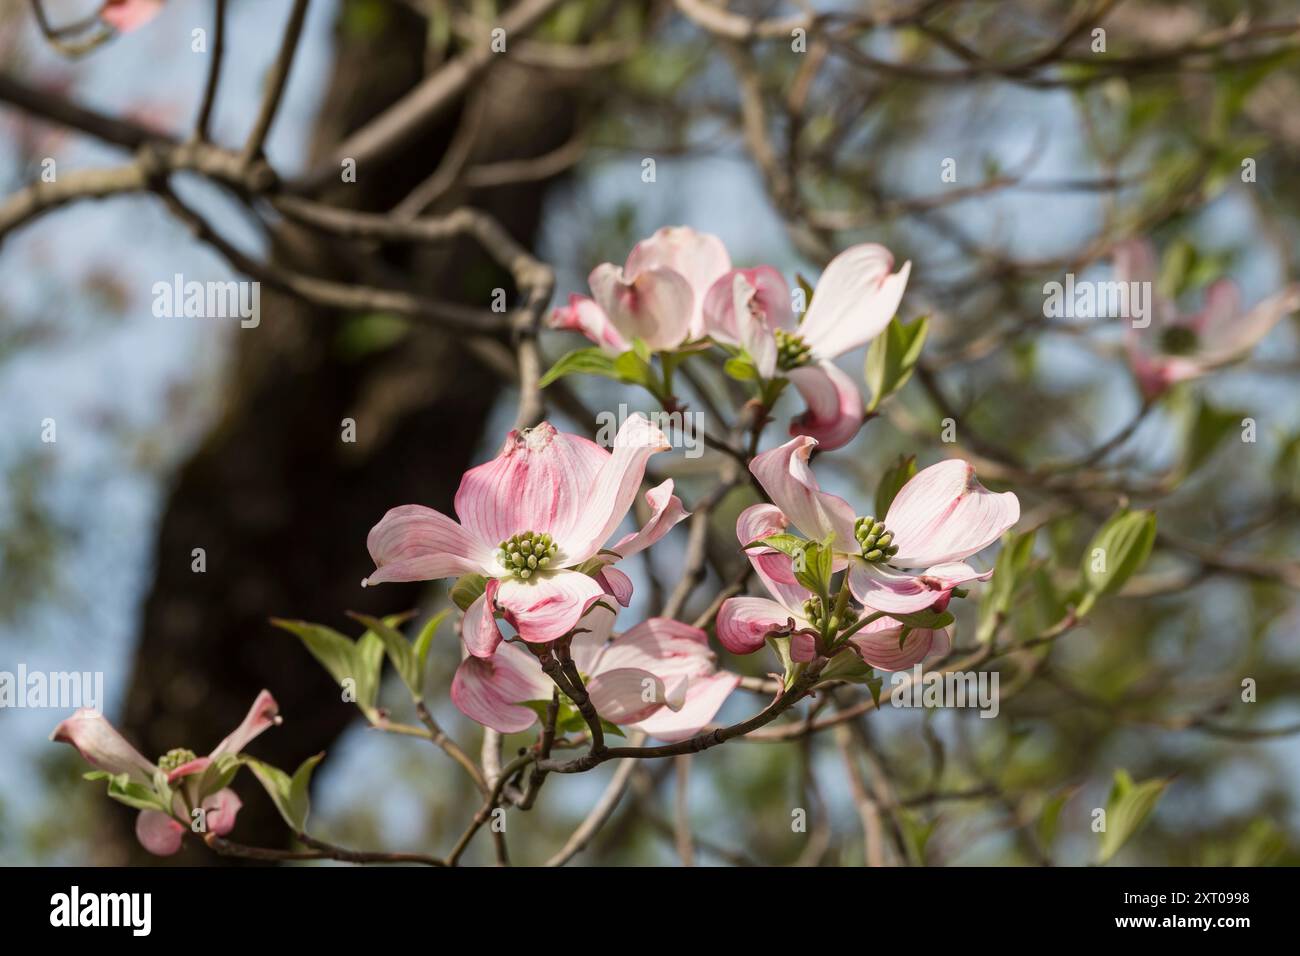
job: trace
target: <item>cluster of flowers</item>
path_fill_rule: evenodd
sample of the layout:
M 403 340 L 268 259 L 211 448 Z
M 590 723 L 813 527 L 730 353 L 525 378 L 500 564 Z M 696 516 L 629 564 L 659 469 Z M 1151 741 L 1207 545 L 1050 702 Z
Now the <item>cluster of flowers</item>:
M 751 459 L 750 470 L 770 501 L 745 508 L 735 526 L 739 545 L 771 597 L 732 596 L 715 615 L 716 637 L 733 654 L 750 654 L 770 643 L 787 672 L 817 660 L 821 679 L 869 681 L 877 670 L 904 670 L 951 647 L 949 603 L 966 585 L 992 576 L 966 562 L 1019 521 L 1017 496 L 987 491 L 964 460 L 941 461 L 911 476 L 880 515 L 861 515 L 846 500 L 821 490 L 810 465 L 813 449 L 842 447 L 866 418 L 861 394 L 832 360 L 880 335 L 895 317 L 911 264 L 895 271 L 890 251 L 871 243 L 850 248 L 830 262 L 800 318 L 784 278 L 773 268 L 734 269 L 720 239 L 679 227 L 662 229 L 635 247 L 623 267 L 603 263 L 590 274 L 591 297 L 574 296 L 552 315 L 552 327 L 581 331 L 609 356 L 638 352 L 686 353 L 717 344 L 748 365 L 765 396 L 791 381 L 809 406 L 789 427 L 794 438 Z M 451 700 L 469 718 L 503 733 L 523 732 L 552 707 L 566 707 L 568 720 L 589 703 L 602 721 L 670 742 L 687 739 L 709 724 L 742 678 L 719 668 L 705 630 L 657 616 L 615 634 L 617 615 L 631 604 L 633 585 L 618 563 L 653 546 L 688 515 L 668 479 L 645 493 L 649 517 L 638 530 L 619 536 L 652 456 L 671 448 L 667 436 L 644 416 L 626 419 L 609 449 L 545 423 L 509 434 L 497 457 L 466 472 L 453 501 L 459 521 L 419 504 L 393 508 L 371 530 L 366 544 L 377 569 L 362 584 L 456 578 L 464 612 L 460 628 L 463 655 L 451 687 Z M 241 803 L 228 784 L 246 760 L 238 752 L 279 717 L 274 699 L 263 691 L 240 727 L 205 757 L 174 749 L 154 763 L 143 757 L 97 713 L 81 710 L 55 728 L 54 739 L 71 743 L 110 781 L 110 794 L 141 809 L 137 835 L 151 853 L 173 854 L 197 814 L 218 837 L 230 831 Z M 1134 346 L 1133 363 L 1148 394 L 1201 372 L 1201 366 Z M 1163 329 L 1187 326 L 1210 333 L 1236 306 L 1227 286 L 1216 286 L 1202 320 L 1179 324 L 1167 302 L 1158 303 Z M 1133 243 L 1118 250 L 1117 272 L 1149 281 L 1154 268 L 1151 250 Z M 1294 303 L 1287 297 L 1261 306 L 1251 334 Z
M 900 303 L 910 271 L 910 262 L 895 272 L 893 254 L 879 244 L 863 244 L 849 248 L 829 262 L 803 315 L 797 315 L 790 287 L 779 271 L 769 266 L 735 270 L 720 238 L 685 227 L 664 227 L 634 247 L 622 268 L 607 262 L 596 267 L 588 277 L 592 297 L 571 295 L 569 304 L 551 314 L 551 327 L 579 331 L 609 355 L 622 355 L 640 342 L 653 352 L 692 351 L 712 343 L 744 352 L 761 384 L 793 384 L 807 404 L 807 411 L 791 423 L 791 434 L 812 436 L 828 451 L 849 443 L 866 417 L 862 399 L 854 381 L 833 363 L 835 359 L 871 341 L 888 326 Z

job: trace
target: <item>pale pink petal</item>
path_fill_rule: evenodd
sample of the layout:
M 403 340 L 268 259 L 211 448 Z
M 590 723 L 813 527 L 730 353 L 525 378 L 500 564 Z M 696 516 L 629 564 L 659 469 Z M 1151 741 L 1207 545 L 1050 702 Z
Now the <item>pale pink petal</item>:
M 789 648 L 791 660 L 797 663 L 806 663 L 811 661 L 817 656 L 816 635 L 810 631 L 804 630 L 792 634 Z
M 212 763 L 212 759 L 208 757 L 199 757 L 177 767 L 167 774 L 167 782 L 172 783 L 181 778 L 198 774 L 206 770 Z
M 511 536 L 528 531 L 551 534 L 560 543 L 590 507 L 593 481 L 611 456 L 593 442 L 579 436 L 558 432 L 551 424 L 544 422 L 530 429 L 511 431 L 496 458 L 465 473 L 455 498 L 455 509 L 469 535 L 491 550 Z
M 1112 260 L 1115 278 L 1119 282 L 1134 282 L 1151 283 L 1153 289 L 1158 277 L 1158 265 L 1154 248 L 1144 239 L 1130 239 L 1116 245 L 1112 251 Z
M 479 723 L 503 733 L 513 733 L 525 730 L 537 720 L 536 712 L 519 704 L 532 700 L 549 700 L 552 696 L 553 686 L 543 673 L 539 663 L 531 653 L 513 643 L 502 643 L 492 656 L 485 658 L 467 656 L 461 663 L 453 679 L 451 693 L 452 701 L 462 713 Z
M 615 438 L 613 454 L 607 456 L 598 473 L 582 489 L 581 514 L 571 529 L 555 537 L 568 566 L 577 565 L 592 557 L 607 541 L 629 511 L 641 482 L 650 456 L 670 448 L 670 444 L 662 431 L 642 415 L 634 414 L 625 420 Z M 668 511 L 671 503 L 660 500 Z M 657 490 L 662 494 L 663 484 Z
M 715 341 L 729 345 L 746 347 L 756 359 L 758 355 L 746 340 L 745 325 L 747 320 L 752 329 L 765 332 L 768 340 L 772 340 L 772 331 L 777 328 L 793 331 L 797 327 L 791 303 L 789 288 L 779 271 L 769 266 L 761 266 L 756 268 L 731 270 L 713 283 L 706 295 L 704 307 L 706 330 Z
M 101 20 L 119 32 L 126 32 L 139 28 L 154 18 L 162 8 L 164 0 L 105 0 L 98 14 Z
M 936 630 L 918 629 L 911 631 L 901 647 L 899 641 L 903 627 L 899 622 L 884 617 L 865 626 L 861 631 L 849 638 L 849 642 L 865 663 L 874 668 L 885 671 L 907 670 L 928 656 L 946 654 L 950 645 L 947 629 Z
M 701 629 L 667 618 L 656 617 L 643 621 L 615 639 L 605 651 L 597 668 L 592 671 L 622 668 L 641 668 L 652 672 L 667 682 L 679 678 L 692 678 L 712 673 L 715 657 L 708 645 L 706 633 Z
M 545 643 L 561 637 L 578 626 L 579 621 L 591 606 L 606 596 L 600 585 L 588 575 L 573 571 L 563 570 L 523 580 L 511 578 L 501 581 L 497 596 L 497 604 L 504 611 L 506 619 L 517 631 L 520 638 L 530 643 Z
M 651 516 L 639 531 L 627 534 L 609 549 L 624 558 L 636 554 L 655 543 L 665 535 L 678 523 L 691 514 L 685 511 L 680 499 L 673 494 L 674 484 L 671 478 L 646 492 L 645 499 L 651 508 Z
M 629 606 L 633 593 L 633 587 L 631 579 L 624 573 L 616 568 L 609 566 L 602 569 L 600 573 L 596 575 L 596 579 L 606 593 L 614 597 L 617 602 L 624 607 Z
M 480 541 L 450 518 L 432 509 L 417 505 L 405 505 L 390 510 L 369 532 L 366 545 L 377 569 L 362 584 L 370 585 L 393 581 L 431 580 L 485 571 L 491 555 L 491 545 Z
M 666 705 L 668 701 L 667 690 L 662 679 L 651 672 L 637 668 L 619 668 L 602 671 L 588 680 L 586 688 L 597 713 L 603 718 L 615 724 L 629 724 L 642 720 Z
M 134 782 L 152 786 L 154 775 L 158 768 L 127 742 L 100 712 L 89 708 L 81 708 L 55 728 L 50 740 L 72 744 L 91 765 L 111 774 L 127 773 Z
M 790 434 L 811 436 L 823 450 L 834 450 L 847 444 L 854 438 L 865 419 L 863 400 L 853 379 L 829 360 L 794 368 L 784 374 L 795 385 L 807 404 L 807 411 L 790 423 Z
M 884 521 L 898 551 L 890 562 L 901 567 L 922 568 L 962 559 L 988 547 L 1020 519 L 1019 500 L 1013 492 L 993 493 L 984 488 L 976 478 L 973 466 L 964 460 L 950 459 L 924 469 L 908 481 L 893 500 Z
M 153 810 L 143 810 L 137 817 L 135 828 L 137 839 L 148 852 L 158 856 L 169 856 L 174 854 L 180 849 L 185 829 L 183 825 L 161 811 Z
M 496 598 L 501 583 L 496 579 L 487 579 L 484 593 L 477 598 L 465 612 L 461 625 L 461 635 L 465 646 L 472 656 L 484 658 L 492 656 L 502 642 L 503 636 L 495 616 Z
M 578 630 L 570 643 L 570 652 L 574 663 L 581 674 L 592 675 L 601 669 L 603 658 L 613 634 L 613 627 L 616 617 L 614 610 L 609 607 L 607 603 L 601 603 L 592 607 L 579 623 Z
M 768 635 L 789 633 L 794 615 L 779 603 L 764 598 L 743 596 L 731 598 L 723 602 L 716 619 L 716 632 L 719 642 L 730 652 L 741 655 L 752 653 L 762 648 Z M 805 623 L 795 619 L 794 626 L 801 626 Z
M 638 243 L 628 256 L 624 271 L 629 275 L 657 269 L 670 270 L 683 278 L 692 293 L 692 305 L 688 326 L 690 338 L 700 338 L 707 334 L 703 317 L 703 304 L 710 287 L 731 268 L 730 257 L 722 241 L 714 235 L 679 226 L 660 228 L 649 238 Z
M 746 552 L 754 569 L 771 595 L 792 613 L 801 614 L 802 605 L 812 593 L 798 583 L 794 576 L 792 558 L 771 548 L 759 547 Z M 742 545 L 786 531 L 787 523 L 784 514 L 775 505 L 757 504 L 745 509 L 737 519 L 737 536 Z
M 258 695 L 240 725 L 211 751 L 209 756 L 214 760 L 223 755 L 240 753 L 245 746 L 267 729 L 282 722 L 276 701 L 269 691 L 263 689 Z
M 1234 297 L 1232 293 L 1215 291 L 1221 284 L 1216 282 L 1208 294 L 1201 351 L 1195 360 L 1208 367 L 1219 366 L 1245 356 L 1285 317 L 1300 308 L 1300 285 L 1294 285 L 1263 301 L 1243 315 L 1225 311 L 1235 305 L 1222 300 Z
M 1241 303 L 1240 289 L 1232 279 L 1222 278 L 1212 283 L 1206 291 L 1204 305 L 1201 311 L 1185 320 L 1188 326 L 1205 340 L 1209 338 L 1230 338 L 1234 321 L 1240 317 Z
M 857 600 L 869 608 L 879 611 L 902 614 L 919 612 L 946 598 L 950 589 L 928 582 L 921 576 L 855 560 L 849 567 L 850 589 Z
M 868 342 L 885 329 L 896 313 L 910 273 L 910 262 L 893 274 L 893 256 L 886 248 L 877 244 L 864 244 L 849 248 L 835 257 L 828 265 L 816 287 L 812 301 L 798 331 L 819 359 L 832 359 Z
M 918 574 L 897 571 L 891 568 L 854 561 L 850 568 L 850 588 L 856 598 L 862 603 L 876 610 L 895 613 L 913 613 L 932 606 L 945 607 L 953 589 L 969 582 L 989 580 L 993 571 L 980 572 L 964 562 L 951 562 L 933 566 Z
M 609 355 L 619 355 L 631 347 L 598 304 L 590 298 L 572 293 L 568 306 L 555 308 L 548 319 L 548 326 L 553 329 L 579 331 Z
M 796 528 L 813 541 L 821 541 L 831 535 L 835 537 L 834 545 L 841 550 L 856 550 L 853 508 L 841 498 L 821 491 L 809 464 L 810 453 L 817 445 L 817 440 L 801 435 L 778 447 L 756 456 L 750 464 L 750 469 L 773 502 Z
M 205 811 L 204 820 L 207 831 L 224 837 L 233 829 L 238 812 L 242 806 L 242 801 L 232 789 L 225 788 L 203 800 L 201 805 Z
M 692 311 L 694 307 L 693 293 L 686 279 L 671 269 L 652 269 L 636 273 L 628 273 L 606 262 L 593 270 L 588 279 L 596 303 L 601 307 L 624 340 L 642 339 L 652 351 L 674 350 L 691 336 Z
M 632 726 L 668 744 L 690 738 L 702 729 L 712 720 L 739 683 L 739 675 L 724 672 L 691 680 L 686 693 L 686 699 L 682 707 L 675 712 L 666 707 Z

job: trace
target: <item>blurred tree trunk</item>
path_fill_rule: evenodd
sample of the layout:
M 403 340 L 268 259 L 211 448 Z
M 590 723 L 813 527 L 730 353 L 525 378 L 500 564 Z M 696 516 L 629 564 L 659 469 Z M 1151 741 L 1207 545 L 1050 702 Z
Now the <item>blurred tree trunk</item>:
M 177 475 L 158 531 L 155 580 L 144 606 L 124 731 L 151 758 L 179 745 L 204 753 L 237 724 L 261 687 L 273 691 L 286 721 L 254 742 L 251 752 L 291 771 L 304 758 L 327 748 L 357 713 L 297 641 L 267 624 L 273 615 L 321 621 L 354 636 L 359 629 L 343 615 L 347 608 L 381 614 L 417 604 L 416 585 L 364 591 L 358 583 L 372 568 L 365 546 L 366 532 L 388 507 L 417 501 L 447 511 L 461 475 L 479 449 L 487 417 L 502 388 L 450 335 L 415 326 L 398 343 L 359 352 L 353 344 L 358 317 L 325 313 L 265 290 L 260 328 L 239 331 L 224 409 L 211 433 Z M 317 156 L 399 97 L 424 75 L 426 25 L 403 5 L 369 4 L 363 34 L 343 28 L 361 18 L 339 17 L 335 65 L 311 149 Z M 563 144 L 573 132 L 570 94 L 505 63 L 477 84 L 487 103 L 471 163 L 534 156 Z M 437 297 L 486 304 L 492 287 L 511 284 L 471 243 L 434 250 L 385 249 L 382 255 L 392 274 Z M 379 168 L 359 168 L 356 183 L 336 185 L 331 201 L 363 209 L 388 210 L 431 172 L 445 152 L 459 117 L 453 115 Z M 493 212 L 524 243 L 535 238 L 545 183 L 450 196 L 444 207 L 469 202 Z M 356 279 L 354 262 L 364 258 L 287 227 L 276 234 L 277 256 L 302 268 Z M 245 804 L 232 838 L 251 845 L 287 846 L 288 833 L 250 776 L 240 788 Z M 151 860 L 134 843 L 132 812 L 114 815 L 105 859 Z M 172 860 L 190 864 L 231 862 L 189 846 Z M 206 549 L 206 573 L 190 570 L 194 548 Z M 356 420 L 356 444 L 341 440 L 344 418 Z

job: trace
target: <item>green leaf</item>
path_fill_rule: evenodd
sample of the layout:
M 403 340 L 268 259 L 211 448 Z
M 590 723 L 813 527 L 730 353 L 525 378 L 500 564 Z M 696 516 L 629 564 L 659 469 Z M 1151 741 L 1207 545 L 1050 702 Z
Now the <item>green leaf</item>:
M 1170 781 L 1166 779 L 1155 778 L 1136 784 L 1125 770 L 1116 770 L 1106 809 L 1106 829 L 1101 835 L 1098 864 L 1106 864 L 1141 827 L 1155 807 Z
M 890 613 L 888 617 L 898 621 L 908 628 L 936 630 L 947 626 L 955 621 L 953 614 L 947 610 L 937 611 L 931 608 L 927 608 L 921 611 L 907 614 Z
M 308 622 L 271 619 L 273 625 L 299 637 L 312 655 L 344 689 L 352 688 L 355 692 L 355 703 L 369 719 L 373 719 L 380 681 L 379 674 L 383 657 L 383 643 L 371 631 L 355 642 L 329 627 Z
M 922 351 L 928 327 L 928 317 L 923 317 L 905 325 L 895 317 L 886 329 L 872 341 L 865 363 L 865 380 L 874 395 L 867 409 L 872 412 L 888 397 L 898 391 L 909 379 Z
M 450 597 L 461 611 L 467 611 L 472 604 L 485 592 L 486 580 L 485 575 L 470 573 L 460 577 L 452 587 Z
M 643 386 L 657 397 L 661 397 L 662 390 L 658 376 L 646 357 L 634 351 L 628 351 L 618 356 L 613 363 L 615 377 L 626 383 Z
M 976 638 L 978 642 L 985 643 L 992 638 L 999 624 L 1010 609 L 1013 596 L 1031 557 L 1036 530 L 1031 530 L 1022 534 L 1008 533 L 1003 537 L 1002 546 L 995 564 L 993 577 L 986 589 L 980 607 Z
M 422 677 L 427 671 L 427 657 L 432 640 L 440 624 L 450 614 L 450 609 L 446 609 L 430 617 L 415 640 L 414 647 L 418 674 Z
M 275 626 L 298 636 L 310 652 L 340 685 L 347 679 L 356 679 L 356 663 L 354 659 L 354 642 L 350 639 L 329 627 L 302 621 L 272 619 L 271 623 Z
M 155 791 L 140 783 L 131 780 L 129 774 L 125 773 L 114 775 L 106 773 L 92 778 L 88 774 L 87 779 L 108 779 L 107 795 L 114 800 L 136 809 L 147 810 L 158 810 L 171 814 L 170 800 L 160 797 Z
M 1192 410 L 1186 427 L 1183 454 L 1178 470 L 1179 478 L 1189 475 L 1210 458 L 1222 442 L 1230 435 L 1238 433 L 1246 413 L 1239 410 L 1216 408 L 1202 398 L 1198 398 Z
M 310 810 L 309 789 L 311 776 L 316 766 L 324 758 L 324 752 L 306 759 L 291 777 L 282 770 L 251 757 L 242 756 L 240 761 L 249 767 L 272 799 L 277 809 L 289 827 L 296 833 L 302 833 Z
M 621 377 L 615 368 L 615 360 L 597 347 L 589 347 L 570 352 L 558 359 L 539 381 L 539 387 L 543 388 L 570 374 L 592 374 L 616 379 Z
M 829 546 L 805 540 L 802 548 L 796 550 L 792 557 L 792 568 L 796 581 L 813 593 L 825 598 L 829 597 L 831 580 L 833 569 L 833 552 Z
M 1154 513 L 1147 511 L 1131 512 L 1122 507 L 1106 521 L 1093 538 L 1083 557 L 1082 572 L 1088 608 L 1098 597 L 1116 592 L 1147 560 L 1152 550 L 1156 531 L 1156 521 Z
M 875 497 L 875 514 L 883 522 L 890 506 L 899 491 L 917 472 L 915 455 L 900 455 L 895 463 L 886 470 L 879 483 Z
M 742 382 L 757 381 L 760 377 L 750 358 L 742 356 L 734 356 L 726 361 L 724 368 L 725 373 L 733 379 Z
M 802 553 L 804 549 L 811 542 L 792 534 L 780 533 L 750 542 L 744 545 L 742 550 L 763 546 L 771 548 L 792 557 Z
M 1036 825 L 1036 834 L 1038 842 L 1044 851 L 1049 851 L 1054 844 L 1059 827 L 1059 818 L 1065 804 L 1075 793 L 1077 788 L 1070 787 L 1046 798 L 1039 813 Z
M 379 637 L 389 658 L 402 680 L 416 700 L 421 699 L 421 689 L 422 681 L 415 650 L 406 637 L 386 620 L 382 620 L 369 615 L 348 611 L 350 617 L 366 625 L 368 629 Z

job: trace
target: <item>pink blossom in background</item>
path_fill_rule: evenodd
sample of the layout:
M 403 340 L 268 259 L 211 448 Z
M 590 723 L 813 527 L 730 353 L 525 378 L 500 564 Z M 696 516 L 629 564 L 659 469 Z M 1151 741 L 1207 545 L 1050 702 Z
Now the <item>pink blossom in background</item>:
M 105 0 L 99 12 L 100 19 L 108 25 L 121 32 L 127 32 L 137 29 L 152 20 L 162 9 L 165 0 Z
M 712 719 L 739 681 L 738 675 L 718 672 L 704 631 L 667 618 L 650 618 L 618 636 L 611 633 L 616 614 L 603 604 L 592 609 L 581 623 L 583 630 L 572 638 L 570 652 L 598 714 L 606 720 L 670 742 L 692 736 Z M 503 642 L 490 657 L 465 656 L 452 683 L 452 700 L 465 715 L 504 734 L 523 731 L 538 720 L 535 712 L 522 704 L 527 701 L 550 701 L 555 686 L 532 653 L 515 642 Z
M 588 276 L 592 298 L 573 296 L 568 307 L 553 311 L 550 321 L 551 327 L 578 330 L 608 352 L 626 351 L 634 339 L 640 339 L 653 351 L 669 351 L 706 336 L 703 312 L 705 297 L 712 284 L 730 269 L 730 257 L 720 239 L 710 234 L 698 232 L 688 226 L 664 227 L 636 245 L 621 268 L 611 263 L 600 263 Z
M 437 579 L 477 573 L 487 577 L 485 592 L 466 611 L 461 634 L 472 654 L 489 658 L 503 639 L 496 618 L 499 612 L 526 642 L 549 642 L 569 633 L 595 602 L 609 593 L 626 606 L 632 584 L 613 564 L 652 545 L 687 515 L 669 479 L 646 493 L 652 516 L 640 530 L 608 543 L 631 507 L 650 456 L 670 447 L 665 435 L 640 414 L 627 419 L 616 436 L 612 454 L 585 438 L 560 432 L 545 422 L 532 429 L 511 432 L 496 459 L 466 472 L 454 500 L 459 522 L 424 506 L 408 505 L 391 509 L 371 531 L 366 542 L 377 569 L 363 584 Z
M 1218 279 L 1206 289 L 1202 310 L 1189 316 L 1178 316 L 1176 304 L 1155 293 L 1158 271 L 1155 251 L 1147 241 L 1135 239 L 1120 244 L 1114 251 L 1114 268 L 1117 282 L 1148 282 L 1152 291 L 1152 321 L 1146 328 L 1129 327 L 1126 338 L 1128 359 L 1143 395 L 1148 400 L 1156 398 L 1175 383 L 1193 379 L 1246 356 L 1284 317 L 1300 308 L 1300 285 L 1292 284 L 1246 311 L 1241 308 L 1239 287 L 1230 279 Z
M 855 518 L 852 507 L 844 500 L 821 490 L 808 462 L 816 441 L 804 435 L 754 458 L 749 468 L 787 521 L 808 538 L 817 542 L 832 538 L 836 570 L 847 567 L 852 594 L 865 606 L 889 613 L 914 613 L 935 605 L 944 606 L 956 586 L 975 580 L 987 580 L 992 572 L 977 571 L 963 560 L 989 546 L 1020 519 L 1019 501 L 1013 493 L 991 493 L 977 481 L 972 465 L 960 459 L 948 460 L 921 470 L 900 489 L 883 518 Z
M 171 815 L 158 810 L 142 810 L 137 818 L 136 834 L 144 848 L 155 855 L 166 856 L 178 852 L 187 826 L 179 820 L 189 820 L 188 807 L 203 807 L 205 831 L 223 836 L 231 831 L 242 803 L 230 788 L 213 789 L 213 775 L 206 773 L 220 757 L 237 755 L 250 741 L 281 720 L 275 698 L 264 689 L 259 694 L 241 724 L 205 757 L 197 757 L 188 751 L 176 750 L 164 756 L 167 783 L 176 791 Z M 56 726 L 51 740 L 72 744 L 91 765 L 112 775 L 126 774 L 132 782 L 154 792 L 156 777 L 163 769 L 139 753 L 99 711 L 82 708 Z

